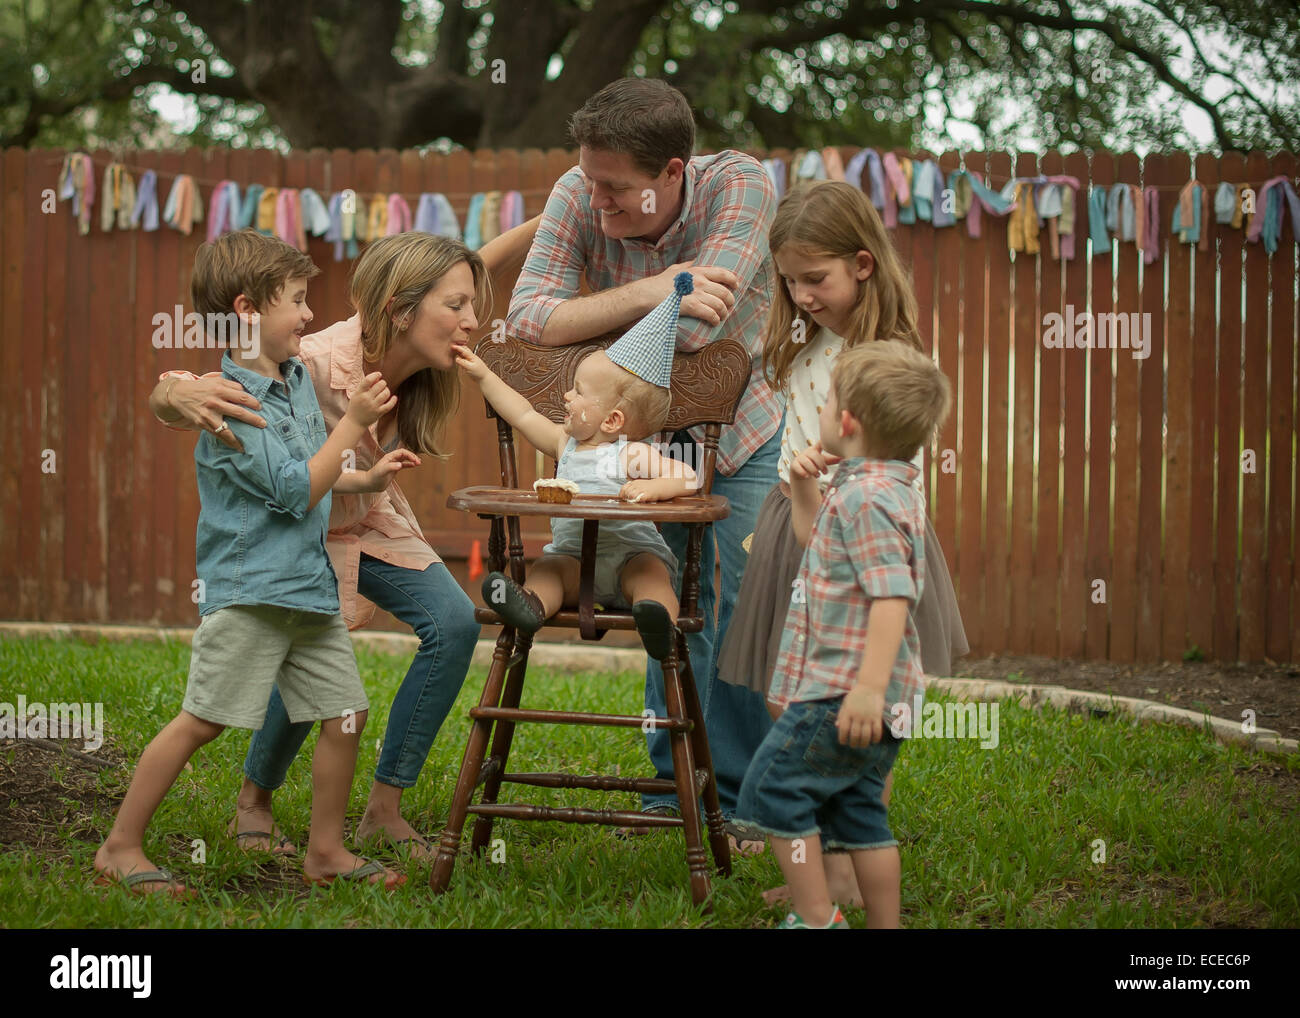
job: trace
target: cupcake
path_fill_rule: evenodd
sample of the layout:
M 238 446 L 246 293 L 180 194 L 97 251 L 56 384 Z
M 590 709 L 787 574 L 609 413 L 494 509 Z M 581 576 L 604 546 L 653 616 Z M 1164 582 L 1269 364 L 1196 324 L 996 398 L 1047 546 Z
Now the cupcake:
M 540 502 L 559 504 L 570 504 L 573 496 L 578 493 L 578 484 L 569 480 L 552 478 L 550 479 L 540 479 L 534 482 L 534 489 Z

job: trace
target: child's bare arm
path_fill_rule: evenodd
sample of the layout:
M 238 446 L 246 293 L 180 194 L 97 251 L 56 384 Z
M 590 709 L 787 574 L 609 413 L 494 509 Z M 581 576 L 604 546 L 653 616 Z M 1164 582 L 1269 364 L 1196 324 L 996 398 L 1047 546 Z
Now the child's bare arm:
M 344 453 L 356 446 L 367 428 L 396 405 L 396 396 L 391 395 L 379 372 L 375 372 L 365 378 L 352 398 L 347 412 L 335 427 L 320 450 L 308 461 L 310 481 L 309 511 L 339 481 L 342 471 Z
M 653 446 L 642 442 L 626 444 L 620 452 L 623 469 L 629 480 L 620 491 L 620 497 L 633 502 L 655 502 L 698 493 L 699 481 L 694 470 L 686 463 L 660 454 Z
M 398 449 L 385 455 L 368 470 L 348 470 L 343 472 L 332 489 L 335 493 L 346 494 L 379 492 L 385 490 L 397 472 L 405 468 L 417 467 L 421 465 L 420 458 L 408 449 Z
M 837 456 L 824 452 L 819 442 L 796 456 L 790 467 L 791 509 L 792 524 L 797 542 L 803 548 L 808 544 L 813 523 L 821 503 L 821 496 L 818 477 L 841 459 Z
M 884 697 L 903 641 L 910 603 L 906 597 L 873 599 L 868 612 L 866 645 L 855 686 L 845 698 L 838 715 L 837 726 L 841 743 L 859 747 L 880 741 L 883 736 Z
M 566 439 L 563 428 L 536 411 L 529 402 L 500 378 L 466 345 L 453 344 L 457 364 L 479 385 L 484 395 L 499 415 L 520 431 L 536 448 L 558 459 Z

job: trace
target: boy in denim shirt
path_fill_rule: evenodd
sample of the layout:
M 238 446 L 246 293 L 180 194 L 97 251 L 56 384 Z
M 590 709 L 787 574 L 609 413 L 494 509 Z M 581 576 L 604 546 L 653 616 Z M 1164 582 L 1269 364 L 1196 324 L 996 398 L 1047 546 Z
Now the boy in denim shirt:
M 900 921 L 900 860 L 881 795 L 900 743 L 890 732 L 891 704 L 910 702 L 924 687 L 917 633 L 910 613 L 920 598 L 924 568 L 924 503 L 913 485 L 918 470 L 910 461 L 946 417 L 951 401 L 949 382 L 927 356 L 896 340 L 863 343 L 839 354 L 832 372 L 832 389 L 819 417 L 820 443 L 798 455 L 791 468 L 792 524 L 805 552 L 784 629 L 769 696 L 770 706 L 784 710 L 750 763 L 740 795 L 738 816 L 768 834 L 792 895 L 795 909 L 779 928 L 848 928 L 840 910 L 829 900 L 822 855 L 823 846 L 850 852 L 870 928 L 896 928 Z M 838 463 L 824 498 L 819 494 L 818 474 Z
M 340 480 L 344 455 L 396 401 L 377 372 L 367 377 L 353 397 L 347 414 L 328 438 L 311 381 L 296 353 L 312 314 L 306 303 L 307 280 L 319 271 L 307 256 L 277 239 L 247 229 L 199 247 L 191 290 L 195 308 L 211 324 L 218 314 L 254 330 L 251 357 L 223 356 L 222 373 L 260 400 L 265 430 L 232 420 L 217 429 L 232 428 L 244 446 L 239 453 L 205 432 L 194 450 L 201 505 L 196 539 L 201 622 L 193 637 L 190 671 L 182 710 L 144 750 L 110 834 L 95 855 L 96 883 L 120 883 L 130 891 L 193 894 L 144 855 L 145 829 L 189 758 L 229 726 L 256 729 L 263 723 L 273 683 L 278 686 L 292 721 L 322 721 L 313 763 L 312 819 L 303 877 L 309 883 L 328 883 L 340 876 L 398 887 L 406 878 L 348 852 L 343 842 L 344 816 L 368 705 L 337 596 L 337 581 L 325 549 L 331 488 Z M 345 484 L 363 482 L 350 473 Z

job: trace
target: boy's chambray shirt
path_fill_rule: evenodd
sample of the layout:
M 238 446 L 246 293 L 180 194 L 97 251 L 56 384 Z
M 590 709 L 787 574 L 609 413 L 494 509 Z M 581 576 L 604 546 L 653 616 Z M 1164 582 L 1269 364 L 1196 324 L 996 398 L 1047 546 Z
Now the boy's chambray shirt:
M 858 458 L 842 460 L 833 476 L 814 521 L 783 633 L 768 699 L 783 707 L 791 702 L 836 698 L 847 694 L 855 686 L 865 650 L 869 607 L 875 598 L 908 598 L 909 609 L 904 636 L 885 695 L 884 723 L 894 721 L 890 706 L 901 701 L 910 704 L 914 695 L 925 690 L 918 636 L 912 614 L 921 595 L 924 567 L 925 505 L 913 484 L 918 472 L 912 462 Z
M 554 184 L 532 245 L 515 285 L 506 322 L 512 336 L 539 344 L 545 324 L 557 306 L 579 295 L 579 276 L 584 274 L 593 293 L 643 280 L 683 261 L 729 269 L 740 278 L 735 303 L 729 316 L 716 327 L 688 315 L 681 318 L 677 334 L 677 350 L 692 353 L 724 335 L 739 340 L 751 354 L 751 376 L 737 409 L 734 424 L 723 428 L 718 444 L 717 470 L 730 477 L 779 429 L 785 401 L 770 389 L 763 375 L 761 349 L 772 284 L 767 238 L 777 204 L 774 186 L 759 162 L 744 153 L 726 150 L 713 155 L 692 157 L 685 166 L 681 213 L 658 241 L 607 238 L 600 227 L 600 213 L 592 208 L 582 172 L 575 166 Z M 690 430 L 696 443 L 704 443 L 703 425 Z
M 222 360 L 222 376 L 238 382 L 260 402 L 266 429 L 227 419 L 245 449 L 238 453 L 205 431 L 195 447 L 196 475 L 201 502 L 196 541 L 198 578 L 205 583 L 204 599 L 199 606 L 200 617 L 230 605 L 268 605 L 334 615 L 340 611 L 336 578 L 325 545 L 331 502 L 328 491 L 311 511 L 308 461 L 325 443 L 327 429 L 312 384 L 300 359 L 292 358 L 280 365 L 284 381 L 278 381 L 242 367 L 227 353 Z

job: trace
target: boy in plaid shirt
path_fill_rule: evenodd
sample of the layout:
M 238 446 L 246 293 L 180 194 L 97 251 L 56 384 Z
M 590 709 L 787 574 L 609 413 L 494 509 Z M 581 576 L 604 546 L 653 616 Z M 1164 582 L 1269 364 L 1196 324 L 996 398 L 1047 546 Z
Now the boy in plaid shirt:
M 823 847 L 850 852 L 870 928 L 897 928 L 900 908 L 900 859 L 880 795 L 901 741 L 890 732 L 890 704 L 909 703 L 924 687 L 917 632 L 910 614 L 920 597 L 924 570 L 924 504 L 913 485 L 918 470 L 910 461 L 946 417 L 951 401 L 949 382 L 927 356 L 897 341 L 863 343 L 840 353 L 833 368 L 831 392 L 819 418 L 821 441 L 798 456 L 791 467 L 792 521 L 798 540 L 807 547 L 794 589 L 768 699 L 776 722 L 747 769 L 737 815 L 768 834 L 793 897 L 794 909 L 779 928 L 849 928 L 838 908 L 829 900 L 821 854 Z M 823 499 L 819 494 L 818 475 L 834 465 L 835 473 Z

